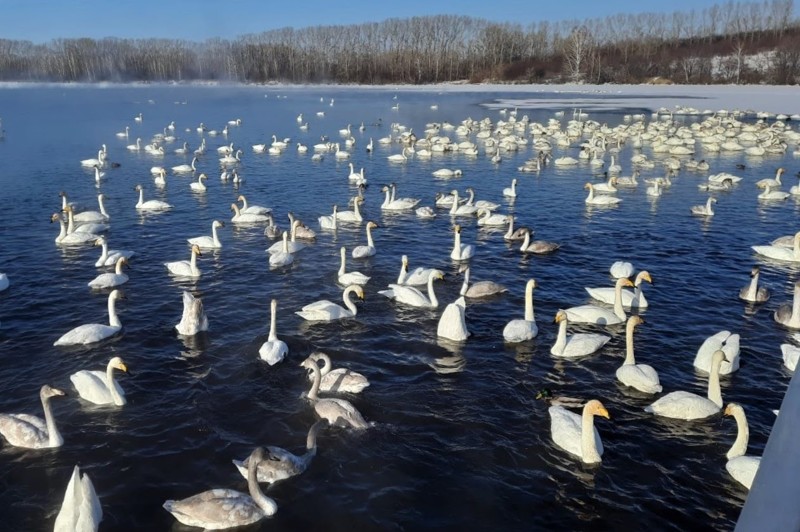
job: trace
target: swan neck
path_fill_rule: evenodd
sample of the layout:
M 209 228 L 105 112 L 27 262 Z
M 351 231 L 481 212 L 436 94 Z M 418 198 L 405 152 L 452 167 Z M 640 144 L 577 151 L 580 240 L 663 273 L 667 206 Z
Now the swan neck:
M 459 204 L 459 198 L 457 190 L 454 190 L 452 194 L 453 198 L 453 202 L 450 210 L 450 214 L 455 214 L 458 208 Z
M 531 322 L 535 321 L 534 309 L 533 300 L 533 291 L 534 287 L 533 283 L 529 283 L 526 287 L 525 300 L 525 321 Z
M 109 325 L 112 327 L 121 328 L 121 323 L 117 315 L 115 305 L 116 298 L 110 295 L 108 301 L 108 305 Z
M 312 386 L 307 396 L 309 400 L 316 401 L 318 398 L 318 394 L 321 382 L 322 375 L 319 366 L 314 362 L 311 369 L 313 373 L 313 377 Z
M 316 442 L 318 433 L 323 423 L 322 421 L 317 421 L 310 429 L 307 436 L 306 445 L 306 449 L 310 451 L 315 451 L 317 446 Z
M 270 323 L 270 327 L 268 341 L 277 341 L 276 324 L 277 304 L 271 304 Z
M 51 409 L 50 402 L 50 398 L 42 398 L 42 402 L 47 430 L 48 436 L 48 444 L 52 447 L 57 447 L 63 445 L 63 438 L 57 428 Z
M 559 323 L 559 327 L 556 341 L 553 347 L 554 351 L 559 354 L 563 353 L 567 343 L 566 340 L 567 324 L 567 320 L 564 320 Z
M 438 307 L 438 300 L 435 293 L 433 286 L 434 281 L 435 277 L 433 273 L 429 276 L 428 283 L 428 297 L 430 301 L 432 307 Z
M 190 271 L 192 272 L 196 272 L 197 268 L 196 262 L 197 260 L 197 254 L 193 249 L 191 253 L 190 264 Z
M 258 463 L 251 455 L 248 466 L 248 490 L 250 495 L 253 500 L 266 515 L 274 515 L 277 510 L 277 505 L 274 500 L 266 496 L 262 491 L 259 485 L 257 476 L 258 467 Z
M 115 273 L 116 275 L 120 275 L 122 274 L 123 262 L 122 258 L 121 258 L 117 260 L 115 269 Z
M 582 414 L 581 446 L 582 454 L 582 461 L 589 463 L 601 462 L 601 458 L 598 452 L 594 435 L 594 417 L 584 406 L 584 410 Z
M 67 210 L 68 223 L 67 232 L 69 235 L 75 231 L 74 219 L 74 215 L 72 210 L 71 208 Z
M 109 217 L 105 209 L 104 202 L 104 197 L 102 194 L 98 196 L 98 201 L 100 212 L 105 218 Z
M 353 317 L 357 314 L 357 308 L 353 302 L 350 297 L 351 293 L 356 289 L 349 287 L 344 291 L 343 297 L 343 301 L 347 309 L 351 312 Z
M 321 370 L 321 375 L 323 376 L 330 372 L 332 368 L 332 363 L 329 356 L 325 354 L 321 354 L 320 358 L 323 363 Z
M 214 245 L 219 247 L 221 244 L 218 238 L 217 228 L 216 224 L 212 223 L 212 239 L 214 243 Z
M 513 216 L 509 216 L 508 220 L 509 220 L 508 230 L 504 236 L 506 238 L 510 238 L 513 236 L 514 226 L 514 218 Z
M 59 217 L 60 228 L 60 232 L 58 237 L 56 239 L 57 243 L 64 239 L 67 235 L 66 225 L 61 217 Z
M 623 308 L 622 301 L 622 283 L 620 279 L 615 285 L 614 314 L 622 320 L 626 320 L 626 315 Z
M 144 202 L 143 195 L 143 189 L 140 188 L 139 193 L 139 199 L 137 205 L 137 206 L 141 206 Z
M 723 405 L 719 376 L 720 368 L 722 363 L 721 359 L 714 364 L 712 366 L 709 378 L 707 397 L 721 409 Z
M 635 365 L 634 347 L 634 343 L 633 339 L 635 326 L 633 322 L 629 320 L 626 329 L 626 355 L 623 365 Z
M 594 199 L 594 190 L 593 186 L 589 186 L 589 194 L 587 198 L 587 201 L 590 201 Z
M 740 409 L 736 409 L 733 415 L 737 424 L 737 436 L 733 444 L 725 456 L 729 459 L 745 455 L 749 440 L 749 428 L 744 411 Z
M 526 230 L 523 242 L 520 248 L 521 252 L 525 252 L 530 244 L 530 232 Z
M 371 226 L 368 224 L 366 228 L 368 246 L 370 247 L 374 247 L 374 244 L 371 231 Z
M 707 213 L 709 216 L 714 214 L 712 206 L 713 203 L 712 198 L 707 199 L 706 208 Z
M 748 289 L 748 299 L 752 300 L 756 300 L 758 290 L 758 286 L 759 274 L 755 274 L 751 279 Z
M 344 247 L 342 247 L 340 251 L 340 267 L 338 271 L 338 275 L 341 276 L 345 274 L 346 270 L 346 251 Z M 400 284 L 399 281 L 398 284 Z
M 282 239 L 282 244 L 283 242 L 282 249 L 283 253 L 288 253 L 289 249 L 288 248 L 288 232 L 284 231 Z
M 391 186 L 391 202 L 394 202 L 396 198 L 396 188 L 395 186 Z
M 407 263 L 405 261 L 401 261 L 401 269 L 397 280 L 397 284 L 399 285 L 403 285 L 408 275 Z
M 113 399 L 115 405 L 123 405 L 124 401 L 117 391 L 113 371 L 114 373 L 114 368 L 110 362 L 106 369 L 106 385 Z

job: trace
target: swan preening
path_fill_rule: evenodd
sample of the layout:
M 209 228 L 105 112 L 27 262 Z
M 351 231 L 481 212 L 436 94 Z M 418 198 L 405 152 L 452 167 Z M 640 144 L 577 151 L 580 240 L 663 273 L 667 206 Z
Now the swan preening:
M 318 420 L 309 430 L 306 441 L 306 454 L 296 455 L 280 447 L 270 446 L 266 447 L 264 459 L 259 462 L 257 468 L 257 481 L 270 484 L 296 476 L 304 472 L 310 464 L 317 451 L 317 438 L 319 430 L 328 423 L 324 420 Z M 250 458 L 243 461 L 233 460 L 233 463 L 243 476 L 247 479 Z
M 103 517 L 103 511 L 91 480 L 85 472 L 82 476 L 79 466 L 75 465 L 67 486 L 61 507 L 54 524 L 54 532 L 96 532 Z
M 304 360 L 300 365 L 313 373 L 313 379 L 312 386 L 307 395 L 308 399 L 313 402 L 315 411 L 320 418 L 324 419 L 333 426 L 343 426 L 358 429 L 368 428 L 369 424 L 364 419 L 360 412 L 348 401 L 336 398 L 319 398 L 318 394 L 320 387 L 322 377 L 320 368 L 315 360 L 310 357 Z
M 52 397 L 62 396 L 66 395 L 62 390 L 46 385 L 41 387 L 39 396 L 44 410 L 44 419 L 26 414 L 0 414 L 0 433 L 11 446 L 36 449 L 60 447 L 64 441 L 56 426 L 49 402 Z
M 270 306 L 270 326 L 268 340 L 262 344 L 259 350 L 259 355 L 261 359 L 265 361 L 271 366 L 281 362 L 289 352 L 287 344 L 278 338 L 276 330 L 277 299 L 272 299 Z
M 321 300 L 305 306 L 299 311 L 294 313 L 309 321 L 331 321 L 335 320 L 355 317 L 357 313 L 357 308 L 351 299 L 351 295 L 354 294 L 360 299 L 364 300 L 364 292 L 362 287 L 358 285 L 351 285 L 346 287 L 343 293 L 343 300 L 345 307 L 339 305 L 327 300 Z
M 601 462 L 604 450 L 601 439 L 594 425 L 594 417 L 599 416 L 610 420 L 610 415 L 599 400 L 589 400 L 584 407 L 581 415 L 571 412 L 560 406 L 552 406 L 548 409 L 551 420 L 551 436 L 553 441 L 557 446 L 586 463 L 591 464 Z
M 81 325 L 69 331 L 60 337 L 54 344 L 56 346 L 64 346 L 88 344 L 99 342 L 120 332 L 122 328 L 121 323 L 117 316 L 115 305 L 116 299 L 125 299 L 120 291 L 116 289 L 109 294 L 107 305 L 108 309 L 109 325 L 106 325 L 94 323 Z
M 213 530 L 223 529 L 249 525 L 276 513 L 278 508 L 274 500 L 264 495 L 259 486 L 257 473 L 258 465 L 265 459 L 264 450 L 258 447 L 249 455 L 247 477 L 249 495 L 238 491 L 227 489 L 212 489 L 181 500 L 167 500 L 162 506 L 183 524 Z
M 725 358 L 725 354 L 721 349 L 713 353 L 711 371 L 709 375 L 707 397 L 703 397 L 686 391 L 676 391 L 663 396 L 649 406 L 645 407 L 645 411 L 664 417 L 686 420 L 704 419 L 719 412 L 723 405 L 719 379 L 720 367 Z
M 194 296 L 189 291 L 183 291 L 182 298 L 183 306 L 182 316 L 180 321 L 175 327 L 179 334 L 185 336 L 192 336 L 199 332 L 208 330 L 209 325 L 202 301 Z
M 113 357 L 108 363 L 104 371 L 96 370 L 82 370 L 71 375 L 70 380 L 82 398 L 92 403 L 100 405 L 111 404 L 122 406 L 126 404 L 125 393 L 114 377 L 114 369 L 128 373 L 128 367 L 120 357 Z

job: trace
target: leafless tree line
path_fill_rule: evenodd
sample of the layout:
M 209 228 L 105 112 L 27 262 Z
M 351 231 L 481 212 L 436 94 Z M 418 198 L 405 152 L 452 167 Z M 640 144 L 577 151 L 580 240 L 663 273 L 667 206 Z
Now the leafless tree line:
M 800 26 L 793 15 L 793 0 L 765 0 L 761 2 L 728 2 L 700 10 L 670 13 L 623 14 L 589 20 L 541 21 L 525 27 L 512 23 L 498 23 L 456 15 L 417 17 L 346 26 L 323 26 L 298 29 L 286 28 L 227 40 L 213 39 L 202 43 L 165 39 L 57 39 L 45 44 L 0 39 L 0 80 L 127 81 L 207 80 L 361 83 L 432 83 L 458 80 L 539 82 L 546 81 L 637 82 L 655 78 L 690 83 L 765 81 L 775 83 L 795 83 L 800 75 Z

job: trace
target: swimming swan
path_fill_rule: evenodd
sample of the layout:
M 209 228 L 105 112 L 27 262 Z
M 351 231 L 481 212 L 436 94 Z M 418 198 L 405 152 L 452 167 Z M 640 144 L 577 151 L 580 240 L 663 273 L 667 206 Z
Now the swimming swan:
M 791 329 L 800 329 L 800 281 L 795 283 L 794 288 L 793 300 L 791 304 L 783 304 L 775 311 L 773 316 L 775 321 Z
M 271 366 L 275 365 L 283 360 L 289 351 L 287 344 L 278 338 L 276 330 L 277 299 L 272 299 L 270 309 L 270 326 L 268 340 L 262 344 L 259 350 L 259 355 L 261 359 L 265 361 Z
M 202 255 L 200 248 L 196 245 L 192 245 L 191 250 L 191 255 L 190 260 L 183 260 L 164 263 L 164 266 L 168 269 L 170 273 L 177 276 L 195 278 L 199 278 L 202 274 L 201 270 L 197 267 L 197 257 Z
M 768 289 L 764 287 L 759 287 L 758 284 L 760 273 L 760 267 L 756 264 L 751 270 L 750 274 L 751 280 L 749 284 L 741 289 L 739 293 L 739 299 L 753 303 L 762 303 L 768 301 L 770 297 L 770 293 Z
M 56 244 L 66 246 L 86 245 L 95 242 L 98 237 L 94 233 L 78 232 L 68 233 L 67 226 L 61 216 L 57 213 L 53 213 L 50 219 L 50 223 L 59 222 L 60 226 L 60 230 L 59 234 L 55 239 Z
M 158 200 L 149 200 L 145 202 L 143 194 L 143 189 L 141 185 L 136 185 L 135 189 L 133 189 L 139 193 L 139 199 L 136 205 L 136 210 L 158 211 L 171 209 L 173 206 L 166 202 Z
M 613 196 L 605 195 L 601 195 L 595 196 L 594 191 L 594 186 L 590 183 L 586 183 L 584 188 L 589 190 L 589 193 L 584 202 L 588 205 L 605 206 L 612 205 L 620 203 L 622 199 Z
M 112 288 L 126 283 L 129 279 L 128 275 L 122 273 L 123 266 L 127 264 L 127 260 L 124 256 L 120 256 L 117 260 L 114 273 L 104 273 L 100 274 L 87 284 L 88 286 L 94 289 Z
M 92 483 L 87 474 L 81 475 L 80 468 L 76 465 L 67 486 L 62 504 L 54 524 L 54 532 L 96 532 L 102 519 L 103 514 L 101 506 Z
M 367 258 L 376 254 L 376 250 L 372 236 L 371 229 L 379 227 L 375 222 L 369 221 L 366 226 L 367 244 L 366 246 L 356 246 L 352 251 L 352 257 L 357 259 L 360 258 Z
M 337 279 L 338 283 L 346 286 L 354 284 L 359 285 L 364 285 L 369 281 L 370 277 L 363 274 L 357 271 L 346 273 L 346 249 L 343 245 L 340 249 L 340 267 L 337 274 Z
M 193 157 L 190 165 L 185 163 L 180 165 L 174 166 L 171 169 L 173 173 L 192 173 L 196 171 L 196 167 L 197 157 Z
M 270 484 L 296 476 L 302 473 L 307 469 L 317 452 L 317 437 L 319 430 L 328 422 L 319 419 L 309 430 L 306 441 L 306 448 L 307 452 L 302 455 L 296 455 L 280 447 L 266 446 L 264 459 L 258 463 L 257 472 L 257 482 Z M 233 464 L 246 479 L 248 474 L 249 458 L 243 461 L 233 460 Z
M 275 268 L 289 265 L 293 263 L 294 257 L 289 249 L 288 232 L 284 231 L 282 236 L 281 247 L 281 251 L 270 253 L 269 264 L 271 268 Z M 270 252 L 272 248 L 271 248 L 266 251 Z
M 231 219 L 232 223 L 248 224 L 265 222 L 269 220 L 268 215 L 264 214 L 245 213 L 241 212 L 237 204 L 233 203 L 230 208 L 234 214 Z
M 439 303 L 433 288 L 433 281 L 444 278 L 443 273 L 438 271 L 434 271 L 430 273 L 427 284 L 427 296 L 418 289 L 414 287 L 395 284 L 390 284 L 388 290 L 384 290 L 377 292 L 380 294 L 404 304 L 411 306 L 423 308 L 437 308 Z
M 128 250 L 109 250 L 105 237 L 101 236 L 95 242 L 94 246 L 102 246 L 102 250 L 101 255 L 95 263 L 95 267 L 114 266 L 120 258 L 130 259 L 131 257 L 135 255 L 135 252 Z
M 244 195 L 238 195 L 237 201 L 242 201 L 242 206 L 240 212 L 244 214 L 258 214 L 263 215 L 270 214 L 273 209 L 257 205 L 249 205 L 247 199 Z
M 325 215 L 318 217 L 318 222 L 321 229 L 328 229 L 337 230 L 338 206 L 334 204 L 333 209 L 333 215 Z
M 560 406 L 551 406 L 548 410 L 551 420 L 551 436 L 554 443 L 563 450 L 589 464 L 600 463 L 604 451 L 601 439 L 594 425 L 594 417 L 599 416 L 610 420 L 610 415 L 599 400 L 589 400 L 584 407 L 581 415 L 571 412 Z
M 120 357 L 113 357 L 108 363 L 105 371 L 95 370 L 81 370 L 69 376 L 71 381 L 81 397 L 89 402 L 100 405 L 113 404 L 121 407 L 126 404 L 125 392 L 114 378 L 113 373 L 115 369 L 128 373 L 128 368 Z
M 616 379 L 626 386 L 634 388 L 644 393 L 654 394 L 662 391 L 662 386 L 660 385 L 658 373 L 650 365 L 640 364 L 635 363 L 633 337 L 635 327 L 645 322 L 640 316 L 632 316 L 628 318 L 626 326 L 626 357 L 623 363 L 616 371 Z
M 0 433 L 11 446 L 34 449 L 51 448 L 63 446 L 63 439 L 56 426 L 49 402 L 50 398 L 58 396 L 66 396 L 65 392 L 47 385 L 43 385 L 40 390 L 40 398 L 44 412 L 44 420 L 36 416 L 25 414 L 0 414 Z
M 643 410 L 665 417 L 686 420 L 694 420 L 703 419 L 718 413 L 723 405 L 719 380 L 719 373 L 720 367 L 725 358 L 724 351 L 718 350 L 713 354 L 711 371 L 708 382 L 707 398 L 685 391 L 676 391 L 663 396 Z
M 727 330 L 723 330 L 707 338 L 699 348 L 693 363 L 695 369 L 705 373 L 710 373 L 713 355 L 717 350 L 722 350 L 725 355 L 725 359 L 720 366 L 720 375 L 726 375 L 734 372 L 739 369 L 740 360 L 740 335 L 731 333 Z
M 725 467 L 729 474 L 738 482 L 749 490 L 760 465 L 761 456 L 750 456 L 746 455 L 747 447 L 749 440 L 749 428 L 745 413 L 742 407 L 735 403 L 729 403 L 724 410 L 724 416 L 733 416 L 737 424 L 737 436 L 735 441 L 725 456 L 729 459 L 728 460 Z
M 475 247 L 473 244 L 461 244 L 461 226 L 457 224 L 453 226 L 454 236 L 454 244 L 450 256 L 451 259 L 455 261 L 464 261 L 469 259 L 474 255 Z
M 396 284 L 407 286 L 418 286 L 427 284 L 430 275 L 435 272 L 442 273 L 439 269 L 418 267 L 409 273 L 408 268 L 409 261 L 407 256 L 403 255 L 401 258 L 401 270 Z
M 531 242 L 531 230 L 526 228 L 522 229 L 523 241 L 520 247 L 520 251 L 523 253 L 546 254 L 553 252 L 559 249 L 560 245 L 556 243 L 542 240 L 538 240 Z
M 336 212 L 336 220 L 343 222 L 362 222 L 363 218 L 360 212 L 359 208 L 361 204 L 364 200 L 360 198 L 356 198 L 353 202 L 353 211 L 346 210 Z
M 713 208 L 713 204 L 717 203 L 716 198 L 710 197 L 707 201 L 705 205 L 699 205 L 693 206 L 689 209 L 692 215 L 711 217 L 715 215 Z
M 564 358 L 574 358 L 586 356 L 594 353 L 603 347 L 611 338 L 605 335 L 593 333 L 576 333 L 568 337 L 566 333 L 569 321 L 567 313 L 563 310 L 559 310 L 556 315 L 555 319 L 555 323 L 559 324 L 559 328 L 556 341 L 550 351 L 553 356 Z
M 312 386 L 307 395 L 308 399 L 313 402 L 315 411 L 320 418 L 324 419 L 333 426 L 337 425 L 359 429 L 364 429 L 370 426 L 364 419 L 360 412 L 348 401 L 336 398 L 319 398 L 318 394 L 321 382 L 321 371 L 316 361 L 310 357 L 304 360 L 300 365 L 308 370 L 313 371 L 313 381 Z
M 73 218 L 76 223 L 102 223 L 109 220 L 109 216 L 105 209 L 104 202 L 105 196 L 99 193 L 97 198 L 100 211 L 85 211 L 80 213 L 74 214 Z
M 278 508 L 274 500 L 264 495 L 259 486 L 257 472 L 258 464 L 265 459 L 264 450 L 258 446 L 248 458 L 248 485 L 249 495 L 238 491 L 227 489 L 212 489 L 181 500 L 167 500 L 162 506 L 181 523 L 210 530 L 224 529 L 243 526 L 258 522 L 265 517 L 274 515 Z
M 633 284 L 635 290 L 621 290 L 620 294 L 623 307 L 645 309 L 649 306 L 644 294 L 642 288 L 642 283 L 646 281 L 651 284 L 653 283 L 651 275 L 644 270 L 638 273 Z M 616 291 L 616 286 L 614 287 L 599 287 L 597 288 L 585 287 L 585 289 L 592 298 L 607 304 L 614 304 Z
M 351 294 L 355 294 L 359 298 L 363 300 L 364 296 L 363 288 L 357 285 L 349 285 L 343 292 L 343 300 L 345 307 L 339 305 L 327 300 L 321 300 L 305 306 L 299 311 L 294 313 L 309 321 L 330 321 L 347 318 L 352 318 L 356 316 L 357 312 L 357 308 L 350 298 Z
M 195 245 L 201 249 L 222 249 L 222 243 L 218 238 L 218 234 L 217 232 L 218 228 L 225 227 L 224 221 L 214 220 L 211 227 L 212 235 L 206 235 L 187 239 L 187 241 L 191 246 Z
M 529 279 L 526 284 L 525 295 L 525 302 L 524 319 L 515 319 L 508 322 L 503 330 L 503 337 L 506 342 L 512 343 L 523 342 L 535 338 L 538 333 L 538 327 L 535 321 L 533 301 L 533 291 L 537 285 L 535 279 Z
M 181 320 L 175 327 L 179 334 L 185 336 L 193 336 L 199 332 L 208 330 L 209 325 L 206 313 L 204 311 L 204 307 L 201 299 L 194 296 L 189 291 L 183 291 L 182 298 L 183 304 L 183 308 Z
M 322 376 L 320 387 L 320 391 L 324 392 L 343 393 L 360 393 L 364 389 L 370 385 L 368 379 L 363 375 L 345 368 L 340 368 L 332 369 L 332 363 L 330 358 L 327 354 L 319 352 L 314 352 L 309 357 L 318 363 L 322 361 L 323 365 L 320 371 Z M 308 374 L 309 380 L 313 380 L 313 374 Z
M 573 307 L 565 309 L 571 323 L 590 323 L 602 325 L 610 325 L 623 323 L 626 319 L 626 315 L 622 303 L 622 287 L 634 287 L 633 283 L 628 278 L 621 278 L 616 281 L 614 291 L 615 289 L 614 307 L 613 311 L 606 308 L 590 304 Z
M 793 243 L 790 248 L 780 245 L 775 245 L 775 244 L 764 246 L 752 246 L 751 248 L 758 254 L 774 260 L 794 262 L 800 262 L 800 232 L 797 232 L 793 238 Z
M 115 307 L 115 300 L 125 298 L 120 291 L 116 289 L 109 294 L 107 305 L 109 321 L 109 325 L 98 324 L 94 323 L 81 325 L 69 331 L 60 337 L 53 345 L 56 346 L 64 346 L 88 344 L 99 342 L 120 332 L 122 328 L 121 322 L 118 318 Z

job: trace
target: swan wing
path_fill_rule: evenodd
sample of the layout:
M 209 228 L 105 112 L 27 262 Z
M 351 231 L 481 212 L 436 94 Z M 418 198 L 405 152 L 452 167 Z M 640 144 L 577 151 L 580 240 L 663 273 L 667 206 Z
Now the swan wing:
M 105 273 L 99 275 L 94 279 L 88 283 L 88 286 L 95 289 L 109 288 L 121 285 L 128 281 L 129 277 L 125 274 Z
M 99 524 L 102 520 L 103 514 L 102 508 L 99 499 L 96 494 L 93 484 L 87 474 L 83 473 L 80 482 L 81 500 L 78 515 L 78 519 L 73 532 L 97 532 Z
M 164 503 L 163 507 L 172 514 L 180 522 L 187 525 L 211 529 L 216 529 L 247 525 L 256 522 L 264 517 L 264 513 L 248 495 L 234 490 L 224 489 L 212 489 L 178 501 L 169 500 Z
M 430 300 L 421 291 L 414 287 L 392 284 L 388 285 L 393 292 L 395 301 L 412 306 L 421 307 L 426 307 L 431 305 Z
M 122 328 L 99 324 L 84 324 L 73 329 L 62 336 L 53 344 L 56 346 L 61 346 L 87 344 L 98 342 L 103 340 L 119 332 Z
M 507 288 L 499 284 L 492 281 L 480 281 L 470 285 L 465 295 L 472 298 L 485 297 L 505 292 L 507 292 Z
M 183 291 L 183 310 L 181 320 L 175 327 L 179 334 L 188 336 L 196 334 L 201 331 L 208 330 L 208 321 L 207 316 L 204 311 L 202 300 L 195 298 L 189 291 Z
M 619 381 L 625 385 L 636 389 L 645 393 L 658 393 L 662 391 L 662 387 L 659 382 L 659 378 L 657 373 L 650 365 L 636 364 L 625 364 L 616 370 L 616 376 Z
M 743 455 L 729 460 L 726 464 L 726 469 L 731 476 L 738 482 L 744 486 L 749 490 L 751 486 L 760 464 L 761 457 Z
M 360 393 L 362 390 L 370 385 L 368 379 L 358 372 L 354 372 L 344 368 L 339 368 L 331 371 L 322 377 L 320 390 L 330 392 L 337 392 Z
M 650 412 L 665 417 L 687 420 L 702 419 L 715 414 L 721 409 L 707 398 L 685 391 L 675 391 L 664 396 L 645 408 L 645 412 Z
M 790 344 L 781 344 L 780 349 L 781 347 L 783 361 L 785 366 L 791 371 L 795 371 L 798 361 L 800 358 L 800 348 Z
M 503 337 L 506 342 L 514 343 L 527 341 L 535 337 L 538 333 L 538 327 L 535 321 L 529 321 L 522 319 L 515 319 L 507 323 L 503 330 Z
M 364 285 L 369 281 L 370 277 L 365 275 L 360 272 L 349 272 L 338 277 L 338 283 L 346 286 L 353 284 Z
M 69 376 L 71 381 L 82 398 L 95 404 L 113 404 L 114 400 L 112 395 L 106 384 L 106 376 L 104 372 L 100 371 L 95 371 L 83 370 Z M 114 383 L 118 393 L 123 391 L 116 381 Z M 120 394 L 124 398 L 124 392 Z
M 611 338 L 604 335 L 592 333 L 577 333 L 568 338 L 563 353 L 559 356 L 568 357 L 578 357 L 590 355 L 602 348 Z
M 47 446 L 48 440 L 48 435 L 46 428 L 42 429 L 45 424 L 44 420 L 23 414 L 0 414 L 0 434 L 13 446 L 28 448 L 42 448 Z
M 188 239 L 187 238 L 187 242 L 191 245 L 196 245 L 202 249 L 211 249 L 216 248 L 212 237 L 207 235 L 201 236 Z
M 590 323 L 604 325 L 622 323 L 623 320 L 618 317 L 612 310 L 594 305 L 583 305 L 566 309 L 567 316 L 570 323 Z

